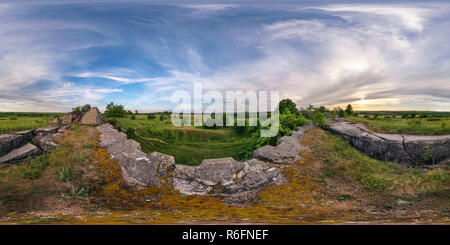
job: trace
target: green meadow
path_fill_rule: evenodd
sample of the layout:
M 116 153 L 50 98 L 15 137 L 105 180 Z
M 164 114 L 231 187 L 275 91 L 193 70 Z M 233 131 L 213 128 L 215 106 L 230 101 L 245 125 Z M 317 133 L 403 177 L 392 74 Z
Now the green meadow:
M 226 128 L 208 129 L 192 126 L 185 126 L 177 127 L 172 125 L 169 115 L 162 114 L 152 119 L 147 119 L 147 115 L 134 115 L 121 118 L 115 118 L 122 129 L 126 130 L 128 137 L 139 142 L 143 151 L 149 153 L 156 151 L 174 156 L 177 163 L 192 165 L 197 165 L 204 159 L 227 157 L 232 157 L 236 160 L 243 160 L 246 158 L 243 152 L 248 142 L 248 138 L 245 134 L 240 134 L 232 128 Z
M 54 118 L 56 114 L 44 113 L 0 113 L 0 134 L 12 132 L 17 131 L 32 129 L 40 127 L 44 127 L 48 125 L 48 121 L 53 118 Z
M 450 134 L 450 113 L 420 113 L 422 114 L 411 113 L 383 114 L 382 112 L 376 113 L 371 113 L 359 113 L 355 115 L 347 117 L 349 119 L 356 122 L 361 122 L 370 128 L 375 131 L 386 133 L 399 133 L 404 134 L 427 135 L 443 135 Z

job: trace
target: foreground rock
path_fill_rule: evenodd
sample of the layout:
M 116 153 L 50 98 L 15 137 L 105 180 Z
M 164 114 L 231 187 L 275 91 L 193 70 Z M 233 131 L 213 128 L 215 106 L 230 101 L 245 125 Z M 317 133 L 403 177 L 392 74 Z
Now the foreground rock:
M 345 121 L 339 121 L 328 126 L 329 131 L 347 141 L 358 150 L 376 159 L 408 164 L 413 165 L 421 165 L 438 163 L 446 159 L 450 158 L 450 135 L 434 136 L 403 135 L 397 134 L 384 134 L 369 131 L 364 125 Z
M 93 107 L 83 115 L 80 120 L 80 124 L 85 125 L 98 125 L 104 123 L 104 120 L 100 112 L 97 107 Z
M 93 107 L 87 113 L 75 112 L 71 112 L 57 118 L 52 119 L 49 123 L 52 127 L 46 127 L 0 135 L 0 163 L 11 162 L 16 162 L 25 160 L 37 155 L 55 148 L 59 146 L 54 140 L 57 137 L 61 135 L 61 133 L 74 123 L 78 123 L 86 125 L 97 125 L 103 123 L 103 119 L 97 107 Z
M 29 131 L 24 131 L 8 134 L 6 134 L 0 135 L 0 156 L 2 156 L 8 153 L 14 149 L 18 148 L 26 144 L 33 138 L 34 134 L 35 133 L 31 130 L 27 130 Z
M 258 149 L 254 150 L 254 157 L 258 159 L 275 163 L 280 164 L 291 164 L 297 162 L 302 159 L 301 158 L 298 153 L 303 150 L 308 150 L 301 143 L 301 142 L 305 136 L 305 132 L 313 126 L 304 126 L 293 132 L 292 136 L 285 136 L 279 139 L 277 146 L 273 146 L 267 145 Z
M 174 188 L 185 194 L 196 194 L 203 195 L 207 194 L 222 195 L 231 202 L 242 201 L 248 201 L 256 196 L 256 192 L 263 187 L 281 180 L 281 170 L 272 164 L 253 159 L 245 162 L 238 162 L 231 158 L 223 158 L 219 159 L 211 159 L 205 160 L 198 166 L 177 165 L 173 175 L 173 182 Z M 238 200 L 244 198 L 246 200 Z
M 115 158 L 121 167 L 123 177 L 127 184 L 138 187 L 147 186 L 154 186 L 159 187 L 168 181 L 168 175 L 175 167 L 175 159 L 171 156 L 156 152 L 149 154 L 142 152 L 139 143 L 133 140 L 127 138 L 126 134 L 118 131 L 110 124 L 102 124 L 96 128 L 101 132 L 101 146 L 106 148 L 111 157 Z
M 36 146 L 29 143 L 28 143 L 24 145 L 11 151 L 7 154 L 1 157 L 0 158 L 0 163 L 10 163 L 22 161 L 26 160 L 41 154 L 42 150 L 37 147 Z
M 191 166 L 176 164 L 172 156 L 156 152 L 149 154 L 142 152 L 140 146 L 136 141 L 127 139 L 126 134 L 120 132 L 109 124 L 102 124 L 96 128 L 101 132 L 101 146 L 106 148 L 111 157 L 115 158 L 121 167 L 124 180 L 130 185 L 138 187 L 153 186 L 159 187 L 166 183 L 172 184 L 174 188 L 184 194 L 190 195 L 194 194 L 203 195 L 217 195 L 222 196 L 224 201 L 231 203 L 245 203 L 256 198 L 257 191 L 268 185 L 281 183 L 283 179 L 281 168 L 283 164 L 290 164 L 300 160 L 299 152 L 306 149 L 300 143 L 309 127 L 304 127 L 295 132 L 292 136 L 281 138 L 277 147 L 273 147 L 268 150 L 260 149 L 255 151 L 256 158 L 243 162 L 236 161 L 232 158 L 206 159 L 198 166 Z

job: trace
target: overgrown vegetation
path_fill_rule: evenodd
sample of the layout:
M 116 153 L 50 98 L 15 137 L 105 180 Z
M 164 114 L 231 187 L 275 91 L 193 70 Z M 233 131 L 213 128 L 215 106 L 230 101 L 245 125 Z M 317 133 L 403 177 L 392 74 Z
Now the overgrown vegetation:
M 28 160 L 13 166 L 11 175 L 12 174 L 16 174 L 25 179 L 34 179 L 39 178 L 42 172 L 47 165 L 47 154 L 43 154 L 43 155 Z
M 128 113 L 125 110 L 123 105 L 117 105 L 112 102 L 106 106 L 106 109 L 104 115 L 107 117 L 117 117 L 119 118 L 126 117 L 124 116 Z M 131 112 L 131 110 L 129 114 L 133 114 Z
M 84 113 L 90 110 L 91 109 L 91 105 L 87 104 L 82 106 L 77 106 L 73 108 L 72 107 L 72 112 Z
M 42 209 L 65 208 L 69 208 L 73 203 L 62 204 L 61 198 L 66 199 L 75 196 L 77 200 L 82 196 L 87 196 L 90 186 L 94 185 L 97 177 L 95 167 L 91 163 L 92 152 L 98 144 L 97 139 L 97 132 L 94 127 L 80 126 L 73 126 L 68 130 L 66 130 L 62 136 L 55 139 L 61 146 L 47 153 L 29 160 L 19 163 L 12 163 L 0 164 L 0 213 L 11 212 L 26 212 L 30 210 L 37 211 Z M 81 205 L 88 205 L 88 203 L 84 203 Z
M 296 107 L 295 103 L 288 99 L 280 101 L 279 108 L 280 113 L 279 134 L 275 137 L 261 137 L 260 133 L 262 129 L 269 128 L 261 126 L 258 120 L 257 126 L 249 126 L 248 113 L 246 114 L 245 126 L 237 126 L 237 114 L 234 116 L 235 126 L 218 126 L 213 123 L 210 127 L 205 123 L 202 127 L 189 126 L 176 127 L 172 125 L 169 112 L 155 113 L 151 113 L 147 115 L 138 114 L 134 114 L 124 117 L 117 117 L 107 119 L 111 124 L 118 128 L 124 128 L 129 138 L 133 139 L 141 143 L 142 149 L 146 152 L 158 151 L 167 154 L 173 155 L 177 163 L 195 165 L 200 163 L 204 159 L 226 157 L 232 157 L 237 160 L 245 160 L 251 158 L 255 149 L 268 144 L 272 145 L 276 145 L 278 139 L 286 135 L 291 135 L 293 130 L 300 126 L 310 123 L 311 121 L 304 116 Z M 223 114 L 224 125 L 226 125 L 226 116 Z M 271 114 L 267 115 L 270 119 Z
M 61 114 L 55 113 L 0 113 L 0 134 L 12 132 L 17 131 L 33 129 L 35 128 L 48 126 L 48 121 Z
M 430 170 L 414 168 L 390 162 L 379 161 L 369 157 L 359 152 L 345 141 L 332 135 L 328 132 L 317 129 L 312 129 L 316 139 L 315 144 L 315 156 L 318 160 L 323 162 L 322 171 L 324 177 L 337 178 L 358 183 L 368 190 L 373 192 L 394 193 L 408 193 L 412 195 L 430 194 L 441 195 L 448 195 L 450 184 L 450 168 L 446 165 L 438 166 Z
M 357 114 L 346 118 L 350 120 L 363 123 L 374 131 L 389 133 L 416 134 L 419 135 L 443 135 L 450 134 L 450 113 L 424 112 L 419 113 L 417 112 L 410 113 L 404 112 L 358 112 Z

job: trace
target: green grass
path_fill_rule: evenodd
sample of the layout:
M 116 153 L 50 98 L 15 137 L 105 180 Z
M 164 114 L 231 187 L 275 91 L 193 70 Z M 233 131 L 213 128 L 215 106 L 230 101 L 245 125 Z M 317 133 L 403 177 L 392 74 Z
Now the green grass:
M 321 131 L 314 129 L 316 150 L 315 151 L 316 157 L 323 162 L 322 172 L 324 176 L 334 178 L 343 178 L 349 180 L 358 182 L 365 188 L 371 191 L 378 192 L 401 191 L 419 194 L 444 194 L 449 192 L 450 182 L 450 170 L 448 166 L 439 166 L 431 170 L 425 170 L 417 168 L 413 168 L 395 163 L 376 160 L 369 157 L 359 152 L 349 144 L 343 140 L 330 134 L 329 132 Z
M 248 142 L 246 136 L 240 135 L 230 128 L 212 129 L 205 129 L 198 127 L 190 126 L 176 127 L 172 125 L 169 117 L 165 117 L 162 122 L 157 116 L 155 119 L 147 119 L 147 115 L 136 115 L 136 119 L 126 118 L 116 118 L 120 127 L 125 129 L 134 128 L 134 133 L 129 131 L 128 136 L 140 143 L 143 151 L 149 153 L 156 151 L 174 156 L 177 163 L 192 165 L 197 165 L 204 159 L 227 157 L 232 157 L 237 160 L 245 160 L 242 152 Z
M 18 115 L 10 116 L 0 115 L 0 134 L 12 132 L 32 129 L 40 127 L 44 127 L 48 125 L 48 121 L 52 119 L 53 115 L 48 114 L 50 115 L 38 116 L 16 116 Z
M 391 133 L 418 134 L 416 135 L 443 135 L 450 134 L 450 117 L 422 118 L 417 118 L 411 119 L 401 118 L 398 116 L 394 118 L 386 118 L 383 116 L 379 116 L 375 119 L 371 119 L 358 116 L 352 116 L 347 118 L 350 120 L 363 123 L 370 128 L 378 132 Z
M 13 174 L 17 174 L 21 177 L 25 179 L 34 179 L 39 178 L 42 172 L 47 165 L 48 164 L 47 157 L 47 153 L 42 155 L 34 158 L 18 164 L 13 167 Z

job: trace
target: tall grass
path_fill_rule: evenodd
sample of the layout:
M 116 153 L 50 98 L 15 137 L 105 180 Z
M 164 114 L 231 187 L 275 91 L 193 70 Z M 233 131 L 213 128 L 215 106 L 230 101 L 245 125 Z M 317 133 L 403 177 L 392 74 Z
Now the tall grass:
M 388 133 L 402 133 L 406 134 L 429 135 L 443 135 L 450 134 L 450 117 L 432 118 L 417 118 L 413 119 L 401 118 L 387 118 L 380 116 L 374 119 L 370 119 L 357 116 L 352 116 L 347 118 L 350 120 L 363 123 L 370 128 L 376 131 Z
M 165 117 L 163 121 L 159 120 L 149 120 L 146 115 L 135 115 L 137 119 L 125 118 L 114 118 L 119 126 L 127 130 L 128 137 L 139 142 L 143 151 L 149 153 L 156 151 L 174 156 L 176 162 L 189 165 L 198 165 L 204 159 L 228 157 L 232 157 L 237 160 L 246 160 L 241 151 L 245 148 L 247 142 L 247 136 L 238 133 L 230 128 L 210 129 L 205 129 L 198 127 L 190 126 L 176 127 L 171 124 L 170 117 Z
M 27 130 L 46 126 L 48 125 L 48 121 L 54 117 L 50 115 L 45 116 L 38 117 L 22 116 L 4 117 L 0 117 L 0 134 L 13 132 L 16 131 Z
M 427 171 L 390 162 L 380 161 L 369 157 L 359 152 L 349 144 L 343 140 L 334 136 L 327 132 L 314 129 L 315 139 L 315 153 L 317 158 L 323 162 L 322 172 L 327 177 L 343 178 L 349 180 L 359 182 L 363 187 L 375 192 L 405 192 L 419 194 L 431 194 L 448 193 L 450 185 L 450 171 L 447 166 L 443 166 Z
M 46 167 L 48 162 L 47 159 L 47 153 L 42 155 L 34 158 L 18 164 L 18 165 L 14 166 L 13 169 L 12 173 L 18 174 L 21 177 L 25 179 L 34 179 L 39 178 L 42 172 L 45 168 Z

